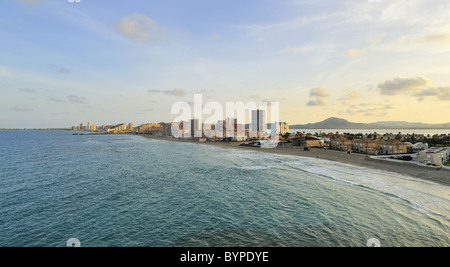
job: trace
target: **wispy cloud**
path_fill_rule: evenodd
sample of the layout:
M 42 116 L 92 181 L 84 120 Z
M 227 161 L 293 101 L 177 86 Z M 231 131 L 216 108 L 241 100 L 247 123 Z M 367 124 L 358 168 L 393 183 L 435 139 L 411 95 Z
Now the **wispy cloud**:
M 172 90 L 168 90 L 162 91 L 164 94 L 174 96 L 185 96 L 186 94 L 186 92 L 182 89 L 174 89 Z
M 322 14 L 314 16 L 305 17 L 301 17 L 288 21 L 277 23 L 270 24 L 252 25 L 242 25 L 241 27 L 249 30 L 254 33 L 264 32 L 271 31 L 280 31 L 297 29 L 308 25 L 316 23 L 330 20 L 341 16 L 343 13 L 332 13 L 328 14 Z
M 11 77 L 12 75 L 12 71 L 8 68 L 0 65 L 0 77 Z
M 450 43 L 450 32 L 446 32 L 444 33 L 432 34 L 424 36 L 423 37 L 418 40 L 420 40 L 424 42 L 436 44 L 446 44 Z
M 58 98 L 52 97 L 48 97 L 48 101 L 58 103 L 66 103 L 66 101 Z
M 167 35 L 164 29 L 160 26 L 152 19 L 144 15 L 137 13 L 123 18 L 115 25 L 116 30 L 123 35 L 135 41 L 137 41 L 149 43 L 153 43 L 157 41 L 162 41 L 167 39 Z
M 156 89 L 150 89 L 152 90 L 147 90 L 148 93 L 153 94 L 161 93 L 172 96 L 184 96 L 186 95 L 186 91 L 182 89 L 163 90 Z M 206 93 L 206 91 L 203 92 Z
M 438 100 L 443 101 L 450 101 L 450 87 L 436 87 L 432 88 L 424 89 L 414 95 L 415 96 L 419 97 L 419 101 L 423 101 L 426 97 L 436 97 Z
M 11 111 L 24 112 L 33 111 L 33 109 L 29 107 L 25 106 L 17 106 L 10 108 Z
M 307 45 L 293 46 L 295 47 L 291 46 L 286 47 L 278 52 L 277 54 L 294 54 L 307 53 L 313 51 L 320 51 L 324 49 L 325 48 L 324 45 L 320 44 L 305 44 Z
M 338 111 L 339 116 L 340 115 L 362 115 L 366 117 L 371 117 L 373 116 L 378 117 L 382 117 L 387 115 L 390 110 L 394 109 L 394 107 L 390 104 L 354 104 L 352 105 L 348 105 L 346 109 Z
M 21 88 L 19 89 L 18 90 L 25 93 L 32 93 L 36 92 L 36 89 L 26 88 Z
M 352 49 L 351 49 L 346 52 L 346 56 L 349 58 L 357 58 L 361 56 L 361 55 L 365 52 L 358 49 L 354 48 Z
M 360 92 L 356 91 L 350 91 L 352 92 L 348 92 L 345 96 L 340 99 L 341 100 L 343 105 L 347 105 L 351 103 L 352 100 L 355 100 L 362 97 L 362 94 Z
M 49 67 L 57 71 L 58 74 L 70 74 L 72 71 L 70 69 L 63 67 L 53 64 L 49 64 Z
M 87 104 L 88 102 L 86 98 L 74 95 L 70 95 L 67 97 L 69 102 L 76 104 Z

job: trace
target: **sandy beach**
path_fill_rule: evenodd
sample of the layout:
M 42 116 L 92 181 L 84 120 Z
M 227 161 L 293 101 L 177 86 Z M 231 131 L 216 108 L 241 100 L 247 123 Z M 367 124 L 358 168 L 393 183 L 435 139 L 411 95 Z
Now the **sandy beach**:
M 291 144 L 287 144 L 286 147 L 279 147 L 271 149 L 264 149 L 253 147 L 240 146 L 240 142 L 227 143 L 229 142 L 203 142 L 201 143 L 195 140 L 183 139 L 177 139 L 147 135 L 142 135 L 143 137 L 151 139 L 175 142 L 182 142 L 195 143 L 203 145 L 210 145 L 220 147 L 226 149 L 239 149 L 256 151 L 266 153 L 272 153 L 284 155 L 289 155 L 318 158 L 345 163 L 374 169 L 387 171 L 430 181 L 441 184 L 441 185 L 450 186 L 450 171 L 446 169 L 436 169 L 400 162 L 391 162 L 368 158 L 364 155 L 358 154 L 349 154 L 339 151 L 319 149 L 311 149 L 311 151 L 306 151 L 302 148 L 299 147 L 295 148 Z

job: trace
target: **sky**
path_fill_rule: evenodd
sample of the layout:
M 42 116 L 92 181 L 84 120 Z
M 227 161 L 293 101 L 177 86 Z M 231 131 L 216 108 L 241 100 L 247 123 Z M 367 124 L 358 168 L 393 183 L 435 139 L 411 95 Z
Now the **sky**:
M 194 94 L 202 94 L 204 102 L 228 102 L 280 102 L 280 121 L 296 124 L 317 122 L 332 117 L 340 117 L 353 122 L 404 121 L 432 123 L 450 123 L 450 1 L 432 0 L 169 0 L 162 1 L 150 0 L 82 0 L 78 2 L 67 0 L 1 0 L 0 6 L 0 128 L 24 128 L 67 127 L 90 121 L 98 125 L 132 122 L 136 125 L 151 122 L 171 121 L 178 116 L 171 113 L 172 106 L 179 101 L 194 102 Z

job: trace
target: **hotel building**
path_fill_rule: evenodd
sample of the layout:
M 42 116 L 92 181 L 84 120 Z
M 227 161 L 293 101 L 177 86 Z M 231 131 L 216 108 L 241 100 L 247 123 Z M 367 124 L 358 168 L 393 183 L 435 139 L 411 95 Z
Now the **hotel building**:
M 256 137 L 262 137 L 266 132 L 267 127 L 266 124 L 266 114 L 265 110 L 253 110 L 252 113 L 251 129 L 250 130 L 253 136 Z

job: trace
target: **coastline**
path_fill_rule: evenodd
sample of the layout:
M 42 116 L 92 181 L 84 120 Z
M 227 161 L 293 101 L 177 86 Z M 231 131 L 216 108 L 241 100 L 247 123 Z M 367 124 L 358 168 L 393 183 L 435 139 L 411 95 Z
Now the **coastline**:
M 174 142 L 196 143 L 197 144 L 214 146 L 226 149 L 237 149 L 248 150 L 266 153 L 271 153 L 283 155 L 307 157 L 312 158 L 318 158 L 328 160 L 379 170 L 391 172 L 420 179 L 446 186 L 450 186 L 450 171 L 446 169 L 434 169 L 422 166 L 399 162 L 395 162 L 383 161 L 378 159 L 366 158 L 366 156 L 361 154 L 349 154 L 340 151 L 319 149 L 311 149 L 311 151 L 305 151 L 300 148 L 295 148 L 291 145 L 284 147 L 279 147 L 271 149 L 264 149 L 253 147 L 240 146 L 238 142 L 231 143 L 223 142 L 203 142 L 201 143 L 195 140 L 170 138 L 151 135 L 139 135 L 139 136 L 150 139 Z

